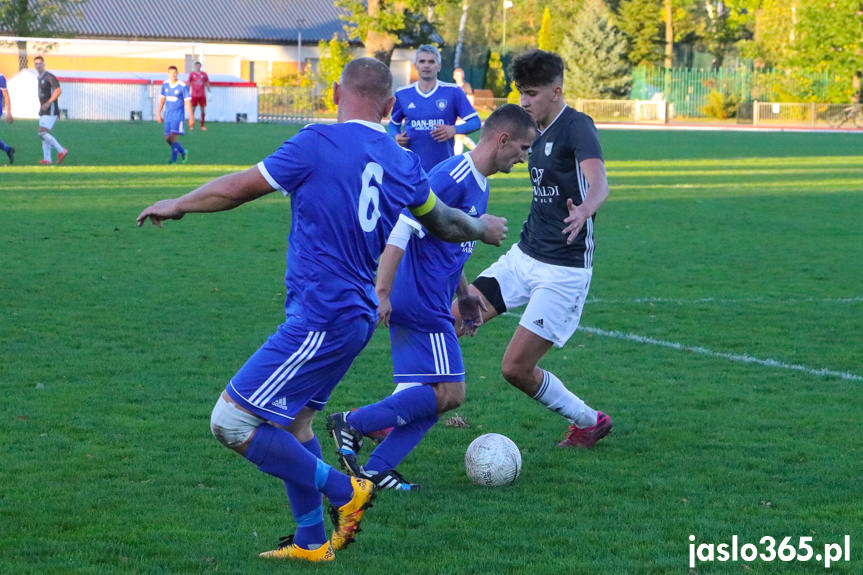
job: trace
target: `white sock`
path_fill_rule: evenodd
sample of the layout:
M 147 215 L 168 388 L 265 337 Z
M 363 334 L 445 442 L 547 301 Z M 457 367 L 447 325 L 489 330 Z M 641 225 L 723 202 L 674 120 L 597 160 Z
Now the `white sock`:
M 43 154 L 43 159 L 50 162 L 52 159 L 51 151 L 51 147 L 49 143 L 43 138 L 42 144 Z
M 401 383 L 397 384 L 392 394 L 393 395 L 403 390 L 422 385 L 421 383 L 416 382 L 412 383 Z
M 538 392 L 532 397 L 550 410 L 560 414 L 580 428 L 589 427 L 597 425 L 597 411 L 588 406 L 585 402 L 567 389 L 559 379 L 559 378 L 550 372 L 543 370 L 543 381 Z
M 52 147 L 59 152 L 62 152 L 64 149 L 54 137 L 49 133 L 45 133 L 44 136 L 43 141 L 48 143 Z

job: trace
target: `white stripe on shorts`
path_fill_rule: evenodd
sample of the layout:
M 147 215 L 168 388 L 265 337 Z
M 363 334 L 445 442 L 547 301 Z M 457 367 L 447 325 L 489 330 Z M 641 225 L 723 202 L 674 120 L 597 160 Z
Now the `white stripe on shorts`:
M 431 333 L 429 334 L 432 347 L 433 357 L 435 364 L 435 372 L 439 375 L 450 375 L 450 369 L 446 347 L 443 333 Z
M 294 354 L 278 368 L 272 374 L 249 399 L 250 403 L 259 407 L 265 407 L 280 390 L 288 380 L 292 378 L 307 361 L 313 357 L 322 344 L 326 332 L 309 332 L 304 342 Z

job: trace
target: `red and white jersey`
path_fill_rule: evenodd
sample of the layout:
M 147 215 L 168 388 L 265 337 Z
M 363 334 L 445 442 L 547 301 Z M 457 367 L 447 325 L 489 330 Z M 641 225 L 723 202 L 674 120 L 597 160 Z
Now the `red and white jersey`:
M 202 71 L 201 72 L 193 71 L 189 74 L 188 83 L 191 89 L 191 94 L 192 98 L 205 97 L 205 84 L 209 84 L 209 78 L 206 72 Z

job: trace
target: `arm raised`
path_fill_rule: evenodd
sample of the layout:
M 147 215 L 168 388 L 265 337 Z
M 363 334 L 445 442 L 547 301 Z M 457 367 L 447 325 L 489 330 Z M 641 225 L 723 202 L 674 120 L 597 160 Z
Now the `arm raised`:
M 170 219 L 180 220 L 186 213 L 203 213 L 229 210 L 274 191 L 273 187 L 263 176 L 257 166 L 247 170 L 220 177 L 178 198 L 162 200 L 142 211 L 136 219 L 139 227 L 149 218 L 154 225 L 161 227 L 163 221 Z

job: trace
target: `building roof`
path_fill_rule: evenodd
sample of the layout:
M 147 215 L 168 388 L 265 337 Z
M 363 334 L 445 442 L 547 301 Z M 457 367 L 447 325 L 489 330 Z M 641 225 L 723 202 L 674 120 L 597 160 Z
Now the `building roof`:
M 139 40 L 173 40 L 219 42 L 241 42 L 287 44 L 296 43 L 300 30 L 303 43 L 316 43 L 320 40 L 328 40 L 336 33 L 342 40 L 346 38 L 339 15 L 345 12 L 334 6 L 333 0 L 184 0 L 180 2 L 166 2 L 162 0 L 88 0 L 73 7 L 72 13 L 58 20 L 58 32 L 76 37 Z

